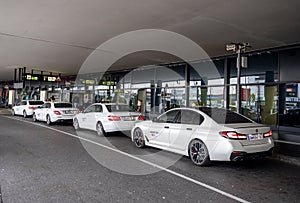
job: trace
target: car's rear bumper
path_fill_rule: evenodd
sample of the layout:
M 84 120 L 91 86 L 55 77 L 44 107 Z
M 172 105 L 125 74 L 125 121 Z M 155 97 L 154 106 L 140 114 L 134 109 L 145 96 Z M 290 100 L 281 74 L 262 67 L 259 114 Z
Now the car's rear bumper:
M 267 156 L 271 156 L 273 152 L 273 148 L 272 148 L 267 151 L 253 153 L 249 153 L 241 151 L 242 152 L 238 151 L 235 151 L 231 153 L 230 160 L 233 161 L 239 161 L 255 159 L 263 158 Z

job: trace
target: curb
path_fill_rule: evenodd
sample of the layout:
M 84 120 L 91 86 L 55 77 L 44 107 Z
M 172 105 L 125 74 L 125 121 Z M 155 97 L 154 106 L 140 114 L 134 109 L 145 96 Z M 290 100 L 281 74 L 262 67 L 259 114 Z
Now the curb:
M 287 155 L 278 154 L 274 153 L 270 158 L 269 156 L 269 159 L 276 160 L 286 163 L 294 165 L 299 167 L 300 165 L 300 158 L 296 157 L 286 156 Z

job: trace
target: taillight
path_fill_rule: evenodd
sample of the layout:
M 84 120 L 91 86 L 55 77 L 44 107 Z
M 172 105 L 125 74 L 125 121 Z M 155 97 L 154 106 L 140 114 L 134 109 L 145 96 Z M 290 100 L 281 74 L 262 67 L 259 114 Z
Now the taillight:
M 143 115 L 141 114 L 140 114 L 137 119 L 138 120 L 142 121 L 145 120 Z
M 61 115 L 60 111 L 55 110 L 52 112 L 56 115 Z
M 121 119 L 121 117 L 117 116 L 110 115 L 109 117 L 108 115 L 108 120 L 111 121 L 120 121 Z
M 265 138 L 266 137 L 271 137 L 272 135 L 272 130 L 269 131 L 263 134 Z
M 37 109 L 33 106 L 29 106 L 28 108 L 32 110 L 33 110 Z
M 247 139 L 247 135 L 243 134 L 240 134 L 236 132 L 232 131 L 224 131 L 220 132 L 220 135 L 228 139 L 239 139 L 237 140 Z

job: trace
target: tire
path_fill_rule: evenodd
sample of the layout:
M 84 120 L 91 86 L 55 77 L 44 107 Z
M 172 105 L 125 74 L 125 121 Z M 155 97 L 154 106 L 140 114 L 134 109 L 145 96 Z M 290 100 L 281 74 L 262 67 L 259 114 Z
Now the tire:
M 51 125 L 51 119 L 49 115 L 47 115 L 46 118 L 46 122 L 48 126 Z
M 145 147 L 145 141 L 143 133 L 141 129 L 140 128 L 136 128 L 134 131 L 133 136 L 133 141 L 136 146 L 136 147 L 141 148 Z
M 27 116 L 27 114 L 25 110 L 23 112 L 23 117 L 26 118 Z
M 11 111 L 13 117 L 14 115 L 15 117 L 15 112 L 12 108 L 12 113 Z
M 37 122 L 36 114 L 34 112 L 32 118 L 33 118 L 33 122 Z
M 107 135 L 105 131 L 101 122 L 98 122 L 96 125 L 96 132 L 98 136 L 107 136 Z
M 200 166 L 208 166 L 210 163 L 210 159 L 208 150 L 206 146 L 202 141 L 198 139 L 195 139 L 191 141 L 189 145 L 189 156 L 191 160 L 195 165 Z
M 75 130 L 79 130 L 80 128 L 78 120 L 75 118 L 73 121 L 73 126 Z

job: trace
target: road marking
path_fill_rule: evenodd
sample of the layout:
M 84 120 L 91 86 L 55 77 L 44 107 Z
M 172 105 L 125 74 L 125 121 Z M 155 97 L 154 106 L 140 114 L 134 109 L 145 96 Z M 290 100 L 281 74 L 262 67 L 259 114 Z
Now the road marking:
M 214 187 L 184 175 L 171 170 L 163 167 L 154 163 L 144 160 L 140 158 L 127 153 L 107 146 L 88 139 L 80 137 L 64 131 L 47 126 L 41 124 L 35 123 L 29 121 L 11 117 L 5 116 L 4 117 L 14 120 L 16 120 L 34 125 L 49 129 L 69 136 L 85 141 L 99 146 L 110 150 L 116 152 L 134 159 L 166 172 L 174 175 L 178 177 L 208 189 L 227 197 L 242 203 L 250 203 L 250 202 L 231 194 L 223 191 Z

